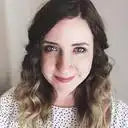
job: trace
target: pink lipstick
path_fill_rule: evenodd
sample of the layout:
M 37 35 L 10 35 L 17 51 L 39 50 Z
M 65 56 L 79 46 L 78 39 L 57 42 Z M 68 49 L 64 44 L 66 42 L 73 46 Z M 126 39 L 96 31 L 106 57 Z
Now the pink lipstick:
M 56 79 L 61 82 L 66 83 L 71 81 L 75 76 L 67 77 L 67 78 L 56 76 L 55 77 Z

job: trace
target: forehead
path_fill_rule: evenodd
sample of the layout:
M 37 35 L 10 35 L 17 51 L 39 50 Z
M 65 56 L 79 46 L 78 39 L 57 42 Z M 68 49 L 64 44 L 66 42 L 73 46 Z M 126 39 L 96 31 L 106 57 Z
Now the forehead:
M 69 44 L 82 42 L 91 43 L 93 42 L 93 35 L 90 28 L 87 23 L 86 21 L 79 17 L 77 17 L 70 19 L 66 18 L 62 20 L 59 21 L 46 35 L 44 39 L 48 41 L 56 42 L 57 43 L 61 45 L 62 44 Z

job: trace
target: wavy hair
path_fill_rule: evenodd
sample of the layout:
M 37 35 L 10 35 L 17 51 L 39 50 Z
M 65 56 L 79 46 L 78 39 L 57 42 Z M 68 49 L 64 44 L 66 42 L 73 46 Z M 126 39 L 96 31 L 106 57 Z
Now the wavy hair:
M 20 120 L 25 119 L 21 121 L 24 127 L 27 121 L 31 122 L 31 127 L 36 127 L 34 122 L 40 118 L 44 123 L 47 122 L 48 116 L 51 110 L 51 106 L 54 100 L 53 97 L 53 88 L 44 77 L 41 71 L 41 67 L 40 63 L 41 55 L 42 50 L 40 41 L 41 42 L 44 37 L 49 31 L 56 23 L 64 18 L 73 18 L 79 16 L 87 22 L 93 34 L 94 38 L 94 54 L 92 66 L 91 70 L 88 76 L 75 90 L 74 96 L 75 104 L 77 108 L 78 112 L 78 117 L 80 125 L 79 128 L 106 128 L 109 126 L 111 118 L 111 86 L 109 82 L 109 76 L 112 66 L 109 62 L 108 55 L 104 52 L 108 47 L 107 39 L 104 28 L 104 25 L 100 16 L 94 6 L 90 0 L 50 0 L 37 12 L 30 27 L 28 31 L 29 42 L 26 48 L 27 53 L 24 58 L 22 65 L 21 80 L 20 84 L 16 87 L 15 93 L 17 101 L 20 103 L 21 113 Z

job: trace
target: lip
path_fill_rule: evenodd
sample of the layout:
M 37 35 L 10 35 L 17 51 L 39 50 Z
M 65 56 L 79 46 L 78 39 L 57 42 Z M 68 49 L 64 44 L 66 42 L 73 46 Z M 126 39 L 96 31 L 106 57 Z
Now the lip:
M 67 78 L 56 76 L 54 77 L 59 81 L 63 83 L 67 83 L 71 81 L 71 79 L 72 81 L 75 76 L 67 77 Z

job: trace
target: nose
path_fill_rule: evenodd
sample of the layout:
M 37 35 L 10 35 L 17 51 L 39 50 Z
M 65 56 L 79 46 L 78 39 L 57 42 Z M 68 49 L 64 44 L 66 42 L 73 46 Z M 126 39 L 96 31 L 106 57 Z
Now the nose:
M 56 67 L 60 73 L 65 74 L 70 73 L 72 66 L 72 57 L 70 55 L 66 54 L 62 54 L 60 55 L 59 55 L 57 60 Z

